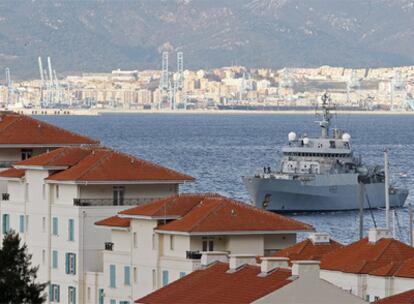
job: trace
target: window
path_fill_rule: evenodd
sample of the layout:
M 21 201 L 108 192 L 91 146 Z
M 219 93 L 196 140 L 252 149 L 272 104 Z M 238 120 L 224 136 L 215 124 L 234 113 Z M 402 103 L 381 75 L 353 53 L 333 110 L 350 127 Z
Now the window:
M 98 303 L 100 304 L 104 304 L 104 289 L 99 289 L 98 294 Z
M 59 185 L 55 185 L 55 191 L 56 197 L 58 200 L 59 196 Z
M 129 266 L 125 266 L 124 269 L 124 285 L 130 285 L 130 268 Z
M 21 152 L 21 160 L 25 160 L 29 158 L 33 155 L 33 150 L 31 149 L 22 149 Z
M 374 301 L 378 301 L 380 299 L 379 296 L 375 296 L 374 299 Z
M 156 271 L 154 268 L 152 271 L 152 281 L 153 289 L 156 289 L 157 285 L 157 282 Z
M 57 217 L 53 217 L 52 220 L 52 234 L 56 236 L 58 235 L 58 219 Z
M 128 301 L 120 301 L 119 304 L 130 304 L 130 302 Z
M 365 297 L 367 302 L 369 302 L 370 301 L 370 297 L 367 293 L 366 297 Z
M 169 281 L 169 275 L 168 271 L 164 270 L 162 273 L 162 282 L 163 286 L 164 286 L 168 285 Z
M 7 234 L 9 232 L 10 228 L 10 218 L 9 214 L 3 214 L 2 219 L 2 228 L 3 234 Z
M 45 264 L 46 256 L 46 252 L 44 248 L 42 251 L 42 263 Z
M 87 296 L 88 302 L 90 302 L 91 296 L 91 289 L 89 286 L 87 289 Z
M 116 288 L 116 266 L 114 265 L 109 265 L 110 280 L 109 287 L 114 288 Z
M 214 238 L 210 238 L 204 237 L 202 239 L 202 251 L 214 251 Z
M 70 241 L 74 241 L 74 219 L 69 219 L 68 224 L 68 240 Z
M 59 303 L 60 301 L 60 286 L 55 284 L 51 284 L 50 287 L 50 301 L 53 302 Z
M 42 217 L 42 232 L 45 232 L 46 228 L 46 218 L 44 217 Z
M 58 251 L 54 250 L 52 252 L 52 267 L 55 269 L 59 268 L 58 267 Z
M 110 300 L 110 304 L 116 304 L 116 300 L 112 299 Z
M 113 188 L 113 205 L 123 205 L 124 203 L 124 196 L 125 188 L 120 186 L 117 186 Z
M 137 281 L 137 269 L 135 266 L 133 269 L 133 278 L 135 284 Z
M 46 185 L 44 183 L 42 186 L 42 198 L 45 199 L 45 198 L 46 194 L 45 196 L 46 190 L 45 189 Z
M 182 278 L 187 274 L 184 272 L 180 272 L 179 277 Z
M 135 232 L 133 232 L 133 247 L 136 248 L 137 248 L 137 233 Z
M 74 253 L 66 253 L 66 274 L 76 274 L 76 254 Z
M 71 286 L 69 287 L 68 288 L 68 303 L 71 304 L 76 304 L 76 288 Z
M 24 233 L 25 232 L 24 221 L 25 218 L 24 215 L 20 215 L 19 218 L 19 231 L 20 233 Z
M 155 250 L 156 248 L 155 243 L 156 245 L 156 237 L 154 233 L 152 235 L 152 249 Z
M 174 235 L 170 235 L 169 237 L 170 243 L 170 250 L 174 250 Z

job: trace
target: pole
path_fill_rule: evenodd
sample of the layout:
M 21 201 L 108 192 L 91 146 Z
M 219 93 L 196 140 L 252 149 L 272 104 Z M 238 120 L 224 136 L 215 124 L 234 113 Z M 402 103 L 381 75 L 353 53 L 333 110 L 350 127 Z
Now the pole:
M 410 246 L 413 246 L 413 212 L 411 204 L 409 204 L 409 234 Z
M 388 153 L 387 149 L 385 149 L 384 154 L 384 165 L 385 185 L 385 209 L 386 207 L 385 213 L 386 227 L 389 231 L 390 227 L 390 212 L 389 193 L 389 181 L 388 162 Z
M 392 211 L 392 235 L 395 240 L 396 237 L 396 211 L 394 208 Z
M 363 195 L 363 186 L 362 182 L 359 182 L 359 204 L 359 239 L 361 239 L 364 237 L 364 233 L 363 228 L 364 230 L 363 217 L 363 204 L 364 200 Z

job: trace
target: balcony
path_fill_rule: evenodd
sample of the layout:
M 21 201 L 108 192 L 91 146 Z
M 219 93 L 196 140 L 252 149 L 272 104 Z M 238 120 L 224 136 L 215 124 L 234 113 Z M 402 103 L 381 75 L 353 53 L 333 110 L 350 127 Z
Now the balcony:
M 92 199 L 86 198 L 84 199 L 80 198 L 75 198 L 73 201 L 74 206 L 132 206 L 141 205 L 149 202 L 159 198 L 132 198 L 134 199 L 127 198 L 119 200 L 115 200 L 111 198 L 102 198 Z
M 8 193 L 2 193 L 2 200 L 4 201 L 8 201 L 10 198 L 10 194 Z
M 105 250 L 109 251 L 113 251 L 113 249 L 114 243 L 110 242 L 105 242 Z
M 186 251 L 186 258 L 189 259 L 196 260 L 200 260 L 202 255 L 199 251 Z

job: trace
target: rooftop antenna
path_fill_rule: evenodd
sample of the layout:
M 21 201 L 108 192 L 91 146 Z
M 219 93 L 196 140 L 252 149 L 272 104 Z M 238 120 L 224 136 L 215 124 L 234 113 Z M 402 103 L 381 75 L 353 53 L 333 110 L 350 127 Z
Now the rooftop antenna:
M 322 102 L 322 120 L 318 122 L 320 126 L 322 129 L 322 135 L 321 133 L 322 138 L 328 138 L 329 136 L 329 129 L 331 124 L 332 114 L 330 113 L 331 107 L 330 105 L 331 101 L 330 97 L 326 91 L 322 96 L 321 98 Z

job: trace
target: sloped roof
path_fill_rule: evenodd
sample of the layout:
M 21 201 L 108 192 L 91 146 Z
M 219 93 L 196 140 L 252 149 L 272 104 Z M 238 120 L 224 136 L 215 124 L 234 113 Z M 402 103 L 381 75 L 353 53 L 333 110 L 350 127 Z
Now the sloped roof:
M 322 256 L 330 252 L 339 248 L 343 247 L 343 245 L 333 240 L 329 240 L 329 242 L 325 243 L 314 244 L 310 239 L 307 239 L 301 242 L 300 242 L 276 252 L 272 255 L 275 257 L 285 257 L 289 258 L 289 261 L 302 260 L 321 260 Z
M 11 168 L 0 172 L 0 177 L 11 178 L 21 178 L 25 176 L 25 170 L 21 169 L 20 169 Z
M 119 227 L 125 228 L 130 226 L 130 219 L 126 218 L 122 218 L 118 216 L 113 216 L 108 218 L 95 222 L 95 225 L 100 226 Z
M 292 282 L 289 278 L 291 274 L 290 270 L 279 269 L 264 277 L 257 276 L 261 272 L 260 267 L 247 265 L 232 273 L 227 273 L 229 266 L 225 263 L 217 263 L 203 270 L 197 270 L 174 282 L 146 296 L 135 301 L 135 303 L 153 304 L 188 303 L 201 303 L 205 304 L 214 303 L 250 303 Z
M 30 158 L 20 162 L 15 165 L 17 168 L 31 166 L 37 166 L 52 167 L 56 166 L 69 167 L 48 177 L 47 180 L 54 181 L 100 182 L 109 181 L 176 181 L 180 182 L 185 181 L 194 181 L 192 177 L 147 161 L 126 154 L 102 147 L 68 147 L 57 149 L 51 152 Z
M 401 293 L 388 297 L 381 299 L 377 301 L 373 302 L 373 304 L 413 304 L 414 302 L 414 289 L 412 290 L 411 290 Z
M 58 147 L 62 146 L 86 144 L 98 144 L 99 142 L 84 136 L 74 133 L 28 116 L 10 112 L 0 112 L 0 145 L 24 145 L 29 147 L 31 145 L 41 145 Z
M 392 262 L 386 265 L 371 272 L 370 271 L 370 275 L 381 276 L 393 276 L 397 277 L 414 278 L 414 258 L 410 258 L 405 260 L 396 262 Z
M 390 238 L 383 238 L 374 243 L 370 243 L 368 237 L 328 253 L 321 258 L 321 269 L 339 271 L 350 273 L 367 274 L 381 267 L 388 265 L 393 262 L 397 262 L 405 260 L 414 256 L 414 248 L 407 245 L 397 240 Z
M 211 194 L 189 194 L 185 195 L 176 195 L 119 212 L 123 217 L 134 216 L 141 216 L 173 218 L 174 220 L 156 227 L 158 232 L 180 232 L 192 234 L 203 233 L 216 233 L 225 232 L 234 233 L 242 231 L 247 231 L 260 233 L 264 231 L 268 233 L 283 231 L 312 231 L 313 227 L 309 225 L 287 217 L 260 209 L 219 195 Z

